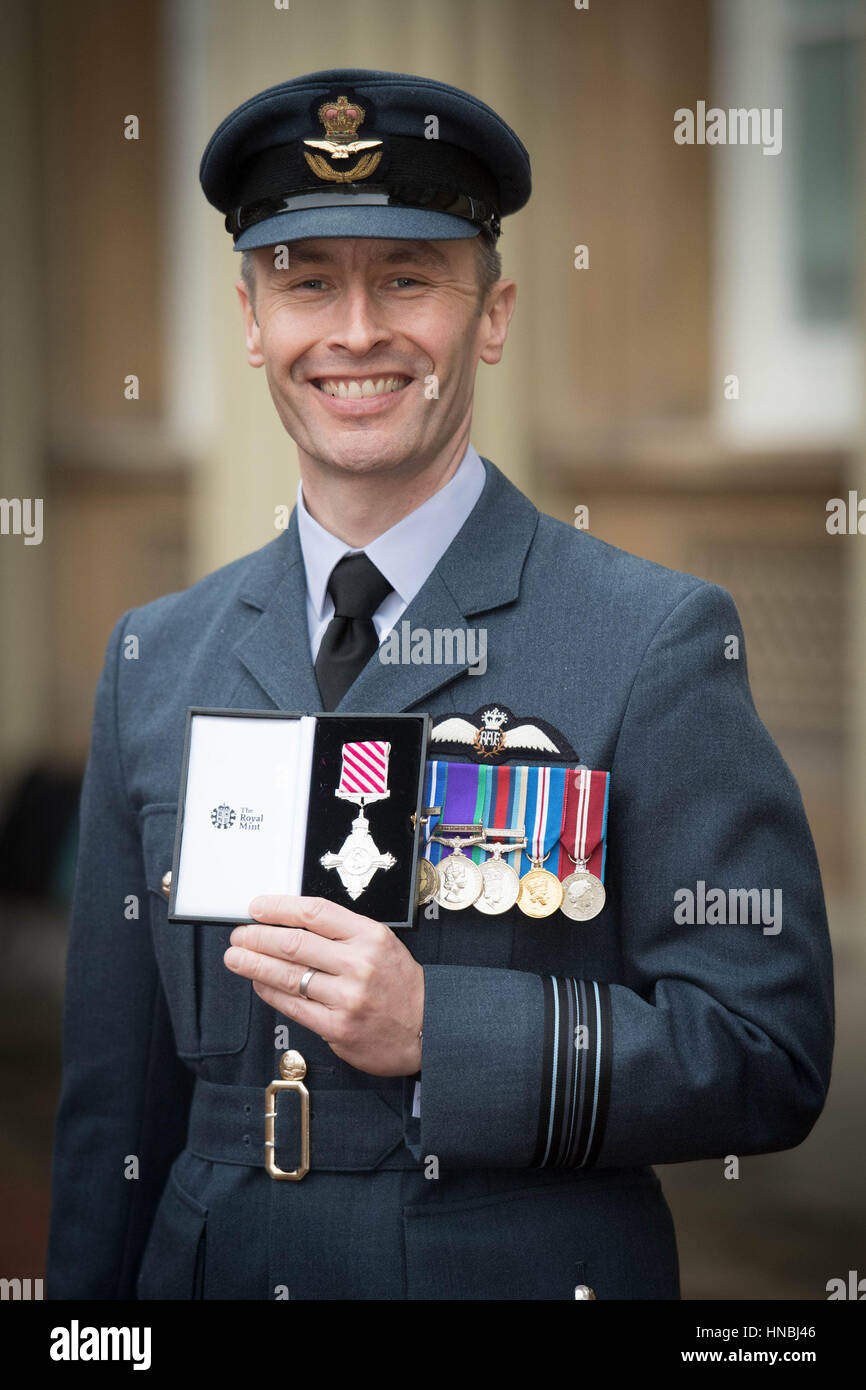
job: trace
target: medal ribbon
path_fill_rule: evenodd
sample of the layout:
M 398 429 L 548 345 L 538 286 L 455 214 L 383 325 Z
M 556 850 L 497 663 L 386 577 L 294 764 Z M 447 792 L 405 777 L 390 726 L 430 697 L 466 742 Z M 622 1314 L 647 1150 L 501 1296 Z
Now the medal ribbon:
M 443 808 L 439 825 L 464 824 L 475 824 L 482 818 L 478 810 L 483 809 L 483 796 L 480 792 L 480 773 L 487 770 L 473 764 L 445 763 L 434 763 L 428 770 L 428 788 L 431 796 L 436 789 L 437 801 L 428 800 L 427 805 L 439 804 Z M 435 865 L 452 852 L 462 852 L 436 841 L 430 841 L 428 857 Z M 429 833 L 440 827 L 428 825 Z M 440 783 L 440 774 L 444 770 L 445 774 Z
M 436 760 L 427 760 L 424 800 L 424 807 L 443 806 L 447 780 L 448 766 L 447 762 Z M 442 813 L 440 812 L 429 817 L 423 828 L 425 844 L 424 854 L 433 863 L 437 863 L 441 855 L 437 852 L 445 848 L 431 838 L 442 818 Z
M 585 868 L 603 882 L 604 863 L 606 854 L 606 828 L 609 794 L 609 773 L 585 768 L 568 769 L 565 796 L 565 813 L 563 821 L 558 873 L 561 879 L 578 868 L 569 857 L 570 853 L 577 860 L 586 862 Z
M 381 794 L 387 791 L 388 765 L 391 742 L 366 741 L 343 744 L 342 763 L 339 790 L 351 796 Z
M 449 768 L 442 820 L 445 825 L 474 824 L 480 819 L 478 813 L 480 773 L 482 770 L 478 765 L 453 763 Z
M 510 830 L 518 833 L 525 824 L 525 811 L 529 769 L 525 766 L 506 765 L 487 769 L 489 774 L 484 823 L 489 839 L 498 839 L 507 852 L 509 843 L 514 843 L 508 838 L 500 838 L 489 833 L 493 830 Z M 502 855 L 503 860 L 519 873 L 521 849 L 514 849 Z M 489 857 L 489 852 L 481 851 L 481 863 Z
M 451 763 L 443 760 L 427 760 L 425 806 L 442 805 L 443 811 L 424 826 L 426 856 L 436 865 L 452 850 L 431 838 L 440 824 L 482 824 L 486 828 L 517 830 L 524 825 L 528 843 L 526 850 L 514 850 L 501 856 L 521 875 L 532 867 L 529 852 L 543 858 L 560 840 L 559 853 L 553 852 L 543 866 L 563 880 L 575 868 L 568 854 L 587 859 L 587 869 L 603 882 L 606 853 L 606 828 L 609 794 L 609 773 L 601 771 L 518 765 L 499 766 Z M 477 863 L 484 863 L 490 854 L 477 846 L 461 851 Z
M 527 768 L 528 778 L 526 801 L 528 818 L 525 822 L 528 845 L 521 853 L 521 874 L 528 872 L 532 866 L 532 858 L 543 861 L 545 857 L 560 841 L 564 811 L 567 768 L 543 766 Z M 541 867 L 555 873 L 556 869 L 549 863 L 542 863 Z
M 431 838 L 439 824 L 474 824 L 502 826 L 510 825 L 509 810 L 510 768 L 497 768 L 487 765 L 469 765 L 477 775 L 477 792 L 473 795 L 472 782 L 462 801 L 466 813 L 465 820 L 454 811 L 455 804 L 460 808 L 462 800 L 454 801 L 454 793 L 448 798 L 449 776 L 468 765 L 430 759 L 427 764 L 425 791 L 425 805 L 443 807 L 442 814 L 430 818 L 425 828 L 425 854 L 435 865 L 450 852 L 450 848 Z M 468 847 L 461 852 L 480 865 L 490 856 L 480 846 Z M 458 783 L 463 772 L 457 772 Z M 513 852 L 508 858 L 513 861 Z

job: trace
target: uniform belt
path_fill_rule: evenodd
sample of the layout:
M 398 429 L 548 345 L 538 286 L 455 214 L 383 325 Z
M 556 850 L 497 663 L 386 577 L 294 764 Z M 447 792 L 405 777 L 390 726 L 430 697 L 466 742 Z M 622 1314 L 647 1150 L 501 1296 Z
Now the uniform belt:
M 403 1117 L 374 1090 L 331 1090 L 315 1087 L 310 1089 L 310 1171 L 363 1172 L 379 1169 L 418 1170 L 420 1163 L 403 1143 Z M 187 1141 L 188 1150 L 201 1158 L 224 1163 L 265 1167 L 265 1087 L 217 1084 L 197 1078 L 192 1100 Z M 275 1123 L 275 1160 L 282 1169 L 292 1169 L 298 1164 L 301 1152 L 301 1112 L 296 1095 L 281 1096 Z

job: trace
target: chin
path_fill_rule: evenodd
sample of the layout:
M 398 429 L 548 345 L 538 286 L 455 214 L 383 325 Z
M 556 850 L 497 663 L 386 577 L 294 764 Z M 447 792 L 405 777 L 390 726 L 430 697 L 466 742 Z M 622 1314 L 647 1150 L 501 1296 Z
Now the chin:
M 417 450 L 399 440 L 378 439 L 372 436 L 338 442 L 324 440 L 321 447 L 315 450 L 316 456 L 326 464 L 342 472 L 352 474 L 363 474 L 387 471 L 398 469 L 408 458 L 417 457 Z

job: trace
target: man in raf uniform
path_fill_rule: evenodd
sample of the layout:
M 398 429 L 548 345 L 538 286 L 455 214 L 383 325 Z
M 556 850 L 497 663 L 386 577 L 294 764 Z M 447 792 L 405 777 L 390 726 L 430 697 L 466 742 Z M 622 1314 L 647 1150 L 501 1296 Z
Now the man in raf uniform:
M 677 1299 L 680 1290 L 673 1223 L 652 1164 L 764 1153 L 800 1144 L 821 1112 L 829 1083 L 833 1032 L 831 957 L 819 872 L 797 785 L 752 705 L 744 660 L 725 660 L 725 639 L 743 632 L 726 590 L 632 556 L 540 513 L 469 441 L 475 368 L 500 359 L 516 292 L 495 258 L 501 217 L 522 208 L 531 193 L 528 153 L 501 117 L 472 95 L 424 78 L 342 69 L 300 77 L 253 97 L 222 121 L 202 157 L 201 182 L 244 256 L 240 295 L 250 364 L 264 366 L 276 410 L 299 451 L 301 482 L 289 527 L 261 550 L 118 621 L 98 688 L 68 960 L 62 1091 L 57 1120 L 48 1288 L 51 1298 L 294 1299 Z M 245 927 L 169 923 L 162 879 L 171 864 L 187 707 L 430 713 L 435 728 L 429 754 L 464 770 L 519 759 L 538 780 L 562 763 L 609 773 L 604 908 L 584 873 L 565 905 L 596 902 L 589 919 L 547 910 L 552 889 L 539 879 L 504 913 L 499 886 L 483 910 L 421 909 L 416 930 L 401 934 L 340 903 L 299 897 L 257 899 Z M 309 1173 L 285 1182 L 266 1167 L 264 1099 L 286 1049 L 302 1054 L 311 1101 Z M 404 616 L 415 630 L 484 629 L 486 663 L 386 663 L 377 646 Z M 780 889 L 784 919 L 771 925 L 679 910 L 689 886 L 722 898 Z M 276 1168 L 293 1169 L 301 1137 L 300 1109 L 285 1095 L 278 1106 Z M 127 635 L 137 635 L 139 660 L 123 660 Z

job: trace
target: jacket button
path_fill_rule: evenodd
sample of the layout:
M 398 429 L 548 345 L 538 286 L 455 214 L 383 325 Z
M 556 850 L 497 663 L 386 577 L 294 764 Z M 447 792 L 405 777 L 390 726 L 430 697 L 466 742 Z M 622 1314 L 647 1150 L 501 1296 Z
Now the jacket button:
M 590 1300 L 597 1301 L 595 1291 L 587 1285 L 582 1284 L 576 1286 L 574 1292 L 574 1300 Z
M 161 884 L 162 892 L 167 899 L 170 895 L 172 876 L 172 871 L 170 870 L 164 873 L 162 877 Z

